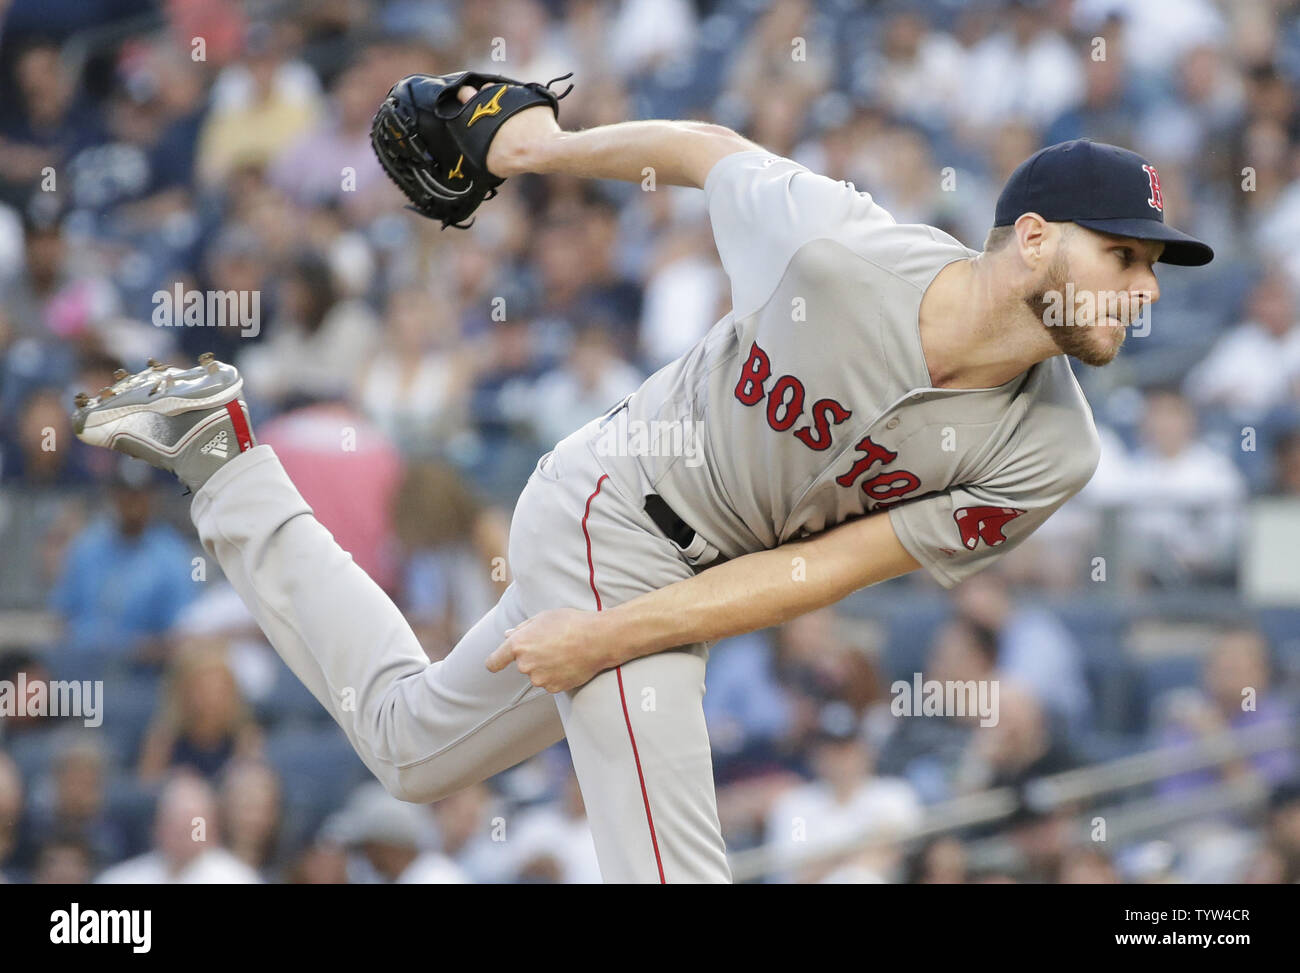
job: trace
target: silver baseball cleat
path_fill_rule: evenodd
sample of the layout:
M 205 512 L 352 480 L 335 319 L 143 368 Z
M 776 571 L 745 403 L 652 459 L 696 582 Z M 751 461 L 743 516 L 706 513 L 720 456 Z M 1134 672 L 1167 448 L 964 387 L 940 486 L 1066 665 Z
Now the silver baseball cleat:
M 241 396 L 243 381 L 234 367 L 216 360 L 210 352 L 202 354 L 196 367 L 181 369 L 150 360 L 146 369 L 131 375 L 120 369 L 114 373 L 115 382 L 92 397 L 80 392 L 76 397 L 72 422 L 74 433 L 85 443 L 114 449 L 171 472 L 195 492 L 230 458 L 254 447 L 247 407 Z

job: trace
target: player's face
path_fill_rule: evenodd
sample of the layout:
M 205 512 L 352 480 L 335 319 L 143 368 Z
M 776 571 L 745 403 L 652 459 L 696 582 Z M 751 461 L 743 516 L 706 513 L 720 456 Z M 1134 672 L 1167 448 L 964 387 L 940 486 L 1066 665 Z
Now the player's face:
M 1107 364 L 1116 356 L 1125 339 L 1128 328 L 1150 312 L 1150 307 L 1160 296 L 1153 266 L 1163 250 L 1163 243 L 1109 235 L 1074 226 L 1062 230 L 1053 259 L 1044 271 L 1039 285 L 1027 299 L 1060 351 L 1094 367 Z

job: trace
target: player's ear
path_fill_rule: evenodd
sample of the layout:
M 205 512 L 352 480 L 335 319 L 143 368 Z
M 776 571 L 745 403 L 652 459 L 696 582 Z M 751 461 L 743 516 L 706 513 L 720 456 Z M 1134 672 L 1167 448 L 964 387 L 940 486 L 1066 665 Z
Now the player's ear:
M 1036 213 L 1030 212 L 1021 215 L 1014 225 L 1016 240 L 1021 257 L 1029 268 L 1036 268 L 1040 262 L 1050 235 L 1049 223 Z

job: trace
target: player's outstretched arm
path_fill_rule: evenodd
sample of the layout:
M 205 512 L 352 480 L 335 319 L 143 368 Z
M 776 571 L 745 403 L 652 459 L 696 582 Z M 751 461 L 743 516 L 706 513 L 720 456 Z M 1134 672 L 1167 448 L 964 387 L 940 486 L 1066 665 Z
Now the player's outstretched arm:
M 921 567 L 898 540 L 889 516 L 883 512 L 851 521 L 811 538 L 731 560 L 687 579 L 599 613 L 564 609 L 543 612 L 514 629 L 488 660 L 488 669 L 501 672 L 512 660 L 536 684 L 554 693 L 577 687 L 602 670 L 669 648 L 729 637 L 775 625 L 836 602 L 854 591 Z
M 640 182 L 647 177 L 647 168 L 654 170 L 656 183 L 701 188 L 712 166 L 723 156 L 761 148 L 723 125 L 694 121 L 647 120 L 618 123 L 570 133 L 561 130 L 552 111 L 543 105 L 525 110 L 505 122 L 493 140 L 487 156 L 488 170 L 500 179 L 527 173 L 564 174 L 587 178 Z M 463 101 L 472 96 L 472 89 L 464 88 L 459 95 Z

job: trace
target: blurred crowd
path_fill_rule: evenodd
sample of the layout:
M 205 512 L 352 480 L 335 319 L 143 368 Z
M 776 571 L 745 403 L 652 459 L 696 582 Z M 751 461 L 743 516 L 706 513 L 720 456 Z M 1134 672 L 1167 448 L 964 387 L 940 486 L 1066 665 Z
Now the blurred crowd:
M 979 249 L 1005 177 L 1040 145 L 1086 136 L 1131 147 L 1158 165 L 1169 221 L 1212 243 L 1217 259 L 1204 270 L 1160 266 L 1161 304 L 1107 369 L 1076 367 L 1103 435 L 1103 462 L 1092 484 L 1004 563 L 949 594 L 917 575 L 810 617 L 714 647 L 706 703 L 729 847 L 772 846 L 777 879 L 805 881 L 1300 881 L 1300 765 L 1291 746 L 1156 782 L 1142 796 L 1174 804 L 1218 785 L 1257 784 L 1258 799 L 1119 845 L 1081 839 L 1069 810 L 1024 807 L 1010 822 L 803 865 L 793 859 L 808 842 L 912 830 L 938 802 L 1240 727 L 1294 726 L 1300 679 L 1300 609 L 1253 607 L 1242 586 L 1254 510 L 1300 507 L 1300 165 L 1300 4 L 1292 0 L 318 0 L 0 0 L 0 680 L 104 680 L 104 724 L 0 714 L 0 878 L 16 881 L 548 882 L 598 880 L 581 801 L 563 746 L 429 808 L 400 804 L 369 779 L 340 732 L 280 662 L 191 534 L 180 488 L 137 463 L 80 447 L 67 424 L 75 391 L 94 392 L 150 357 L 182 365 L 206 350 L 241 367 L 258 440 L 272 444 L 322 522 L 403 608 L 431 659 L 442 658 L 510 580 L 502 559 L 512 504 L 539 455 L 693 345 L 728 308 L 700 192 L 549 177 L 512 178 L 468 232 L 444 230 L 407 212 L 368 147 L 370 115 L 399 76 L 471 69 L 542 81 L 575 72 L 560 117 L 570 129 L 651 117 L 711 119 L 873 196 L 901 222 L 932 223 Z M 890 685 L 919 671 L 935 679 L 997 679 L 1002 687 L 999 726 L 958 718 L 902 719 L 890 714 Z M 174 295 L 236 294 L 228 322 L 185 318 Z

